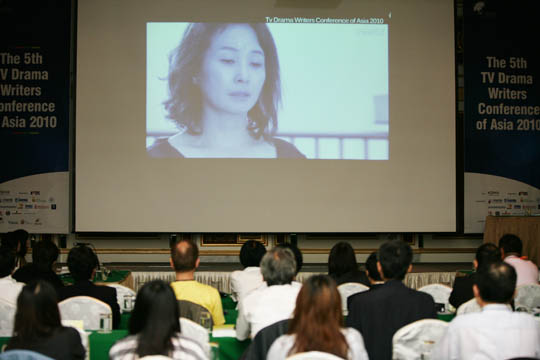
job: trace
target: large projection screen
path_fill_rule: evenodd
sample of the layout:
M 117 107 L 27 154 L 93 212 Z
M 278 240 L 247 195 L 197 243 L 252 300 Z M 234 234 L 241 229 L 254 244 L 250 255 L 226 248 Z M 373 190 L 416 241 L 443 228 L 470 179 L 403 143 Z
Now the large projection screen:
M 342 0 L 335 8 L 309 8 L 310 1 L 287 1 L 297 6 L 277 6 L 275 1 L 231 0 L 79 0 L 77 26 L 75 201 L 75 232 L 452 232 L 456 230 L 454 15 L 453 0 L 392 0 L 370 1 Z

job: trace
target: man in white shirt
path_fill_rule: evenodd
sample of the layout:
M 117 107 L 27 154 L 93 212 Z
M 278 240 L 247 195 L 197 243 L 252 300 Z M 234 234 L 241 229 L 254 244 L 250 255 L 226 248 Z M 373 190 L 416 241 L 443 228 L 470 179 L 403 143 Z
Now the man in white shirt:
M 526 357 L 527 358 L 540 358 L 540 323 L 527 313 L 513 312 L 509 306 L 515 291 L 516 273 L 513 267 L 503 262 L 489 266 L 477 272 L 473 289 L 477 301 L 482 308 L 482 312 L 459 315 L 449 324 L 447 331 L 441 340 L 435 346 L 430 358 L 443 360 L 448 359 L 487 359 L 498 360 Z
M 522 252 L 522 241 L 518 236 L 511 234 L 505 234 L 499 241 L 499 247 L 504 261 L 515 268 L 517 275 L 517 286 L 528 284 L 538 284 L 539 271 L 537 265 L 530 261 L 521 258 Z
M 240 301 L 248 294 L 252 291 L 260 287 L 264 282 L 259 266 L 263 256 L 266 252 L 266 249 L 262 243 L 254 240 L 248 240 L 242 247 L 240 251 L 240 261 L 244 269 L 242 270 L 233 271 L 231 275 L 231 286 L 232 296 L 236 301 Z
M 300 287 L 291 284 L 295 276 L 296 270 L 296 262 L 293 253 L 288 249 L 277 247 L 268 251 L 264 256 L 260 265 L 263 278 L 268 286 L 262 286 L 248 294 L 239 304 L 239 312 L 236 324 L 236 336 L 238 340 L 245 340 L 250 336 L 254 338 L 258 331 L 276 322 L 287 319 L 291 317 L 295 308 L 296 300 Z
M 25 284 L 17 282 L 11 276 L 14 270 L 16 258 L 15 253 L 12 249 L 2 248 L 0 251 L 0 299 L 4 300 L 12 304 L 16 305 L 18 296 Z

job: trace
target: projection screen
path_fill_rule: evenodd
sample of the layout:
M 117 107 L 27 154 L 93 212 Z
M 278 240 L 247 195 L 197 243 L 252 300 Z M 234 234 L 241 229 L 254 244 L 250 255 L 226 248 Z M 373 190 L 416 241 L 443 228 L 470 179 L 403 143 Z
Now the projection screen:
M 456 231 L 454 16 L 452 0 L 371 1 L 344 0 L 329 8 L 309 8 L 310 1 L 288 1 L 286 8 L 275 1 L 78 0 L 77 28 L 75 202 L 75 231 L 168 232 L 436 232 Z

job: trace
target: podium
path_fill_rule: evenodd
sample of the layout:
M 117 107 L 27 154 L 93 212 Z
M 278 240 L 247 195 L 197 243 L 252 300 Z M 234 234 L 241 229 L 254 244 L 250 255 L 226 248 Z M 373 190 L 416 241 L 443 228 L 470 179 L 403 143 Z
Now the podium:
M 536 216 L 525 216 L 521 217 L 517 216 L 507 216 L 501 217 L 491 216 L 487 216 L 486 219 L 483 239 L 484 243 L 491 242 L 497 245 L 500 238 L 506 234 L 512 234 L 516 235 L 522 240 L 523 246 L 522 256 L 526 256 L 538 266 L 540 263 L 540 217 Z

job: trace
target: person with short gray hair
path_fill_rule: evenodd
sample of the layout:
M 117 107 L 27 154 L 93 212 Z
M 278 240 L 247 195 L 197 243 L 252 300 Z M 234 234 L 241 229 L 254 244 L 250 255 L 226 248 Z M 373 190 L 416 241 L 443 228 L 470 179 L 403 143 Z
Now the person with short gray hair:
M 276 322 L 291 318 L 295 308 L 296 298 L 300 289 L 299 287 L 292 284 L 296 274 L 296 263 L 294 255 L 288 248 L 277 247 L 268 251 L 264 256 L 260 263 L 261 271 L 265 284 L 248 294 L 244 299 L 239 302 L 239 313 L 236 324 L 236 335 L 238 340 L 246 340 L 250 335 L 252 339 L 256 335 L 258 331 Z

